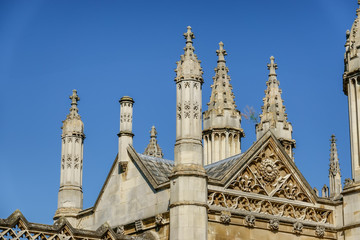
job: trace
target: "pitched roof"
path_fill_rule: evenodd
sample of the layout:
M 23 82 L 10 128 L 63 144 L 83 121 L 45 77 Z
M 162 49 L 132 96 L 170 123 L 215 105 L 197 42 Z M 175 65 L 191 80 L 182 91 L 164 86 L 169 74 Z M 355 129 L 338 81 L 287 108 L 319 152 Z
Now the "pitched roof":
M 204 166 L 204 167 L 209 178 L 213 179 L 220 180 L 223 178 L 224 174 L 225 173 L 229 171 L 235 164 L 237 162 L 241 160 L 244 154 L 242 153 L 243 154 L 238 154 L 233 156 L 214 163 Z
M 137 153 L 137 154 L 145 167 L 146 167 L 155 180 L 159 185 L 169 181 L 169 177 L 171 174 L 172 169 L 174 165 L 174 161 L 156 157 L 154 157 Z

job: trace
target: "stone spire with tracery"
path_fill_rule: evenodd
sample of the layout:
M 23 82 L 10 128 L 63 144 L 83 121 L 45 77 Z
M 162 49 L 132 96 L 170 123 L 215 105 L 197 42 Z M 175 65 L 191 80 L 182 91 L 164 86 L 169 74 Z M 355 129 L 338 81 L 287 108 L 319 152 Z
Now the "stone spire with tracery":
M 222 42 L 219 43 L 219 48 L 216 52 L 218 56 L 217 66 L 215 69 L 215 75 L 213 78 L 213 83 L 211 86 L 212 90 L 210 100 L 208 104 L 208 109 L 203 114 L 204 128 L 203 132 L 204 152 L 204 165 L 210 164 L 234 155 L 241 152 L 241 139 L 244 135 L 243 130 L 241 127 L 241 116 L 240 111 L 236 109 L 235 98 L 232 90 L 232 86 L 230 83 L 230 77 L 228 74 L 229 69 L 226 65 L 225 57 L 227 53 Z
M 62 137 L 61 160 L 60 187 L 58 195 L 58 208 L 53 219 L 55 220 L 61 217 L 66 217 L 70 222 L 74 222 L 77 214 L 83 207 L 82 177 L 83 169 L 83 146 L 85 137 L 84 132 L 84 125 L 78 112 L 77 104 L 80 99 L 76 90 L 73 90 L 73 94 L 70 96 L 71 104 L 70 112 L 63 122 L 61 139 Z
M 269 76 L 267 83 L 266 81 L 267 88 L 265 91 L 265 98 L 263 98 L 262 114 L 260 114 L 260 122 L 256 126 L 256 133 L 257 139 L 260 139 L 270 128 L 275 135 L 280 141 L 285 148 L 289 156 L 293 158 L 293 148 L 295 148 L 295 140 L 292 139 L 292 126 L 290 122 L 288 122 L 287 116 L 281 95 L 282 91 L 279 87 L 279 82 L 277 79 L 276 69 L 278 68 L 275 62 L 275 58 L 272 55 L 270 58 L 270 64 L 268 64 Z
M 330 197 L 335 197 L 339 195 L 341 193 L 342 189 L 341 180 L 341 176 L 339 162 L 337 148 L 336 142 L 335 135 L 332 135 L 331 138 L 330 143 L 331 141 L 330 156 L 329 174 L 330 190 Z
M 202 131 L 201 111 L 202 101 L 202 83 L 203 85 L 202 69 L 196 55 L 192 43 L 194 36 L 189 25 L 184 36 L 186 40 L 186 44 L 183 54 L 177 64 L 175 81 L 176 85 L 176 140 L 174 150 L 174 165 L 170 179 L 170 233 L 171 239 L 181 239 L 185 240 L 198 239 L 207 239 L 207 223 L 208 219 L 207 212 L 207 195 L 205 191 L 207 184 L 207 176 L 203 164 Z M 203 223 L 199 225 L 188 224 L 191 223 Z
M 150 133 L 150 141 L 148 145 L 145 150 L 144 155 L 152 156 L 154 157 L 163 158 L 163 153 L 160 147 L 157 142 L 157 132 L 155 126 L 152 126 Z

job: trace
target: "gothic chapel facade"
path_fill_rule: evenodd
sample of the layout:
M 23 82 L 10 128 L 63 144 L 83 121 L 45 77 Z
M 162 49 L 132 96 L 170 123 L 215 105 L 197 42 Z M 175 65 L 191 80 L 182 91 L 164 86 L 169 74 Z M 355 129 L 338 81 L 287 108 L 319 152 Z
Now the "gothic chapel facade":
M 335 136 L 331 136 L 330 154 L 329 187 L 325 186 L 320 193 L 311 187 L 295 165 L 293 151 L 296 145 L 292 135 L 292 125 L 288 120 L 277 77 L 275 58 L 271 56 L 268 66 L 269 73 L 259 122 L 256 126 L 256 142 L 247 150 L 241 149 L 241 140 L 245 135 L 241 125 L 241 115 L 236 106 L 226 64 L 224 44 L 220 41 L 217 53 L 218 59 L 213 80 L 211 96 L 206 110 L 202 113 L 202 68 L 193 47 L 194 34 L 189 26 L 185 35 L 184 53 L 177 62 L 175 82 L 176 96 L 176 137 L 174 152 L 174 161 L 163 159 L 163 153 L 157 142 L 156 129 L 152 126 L 150 141 L 144 152 L 134 149 L 132 127 L 134 100 L 127 96 L 120 98 L 120 131 L 118 135 L 118 152 L 94 206 L 83 210 L 82 175 L 83 157 L 84 125 L 78 112 L 78 95 L 75 89 L 71 96 L 71 107 L 62 127 L 61 170 L 60 186 L 58 196 L 58 208 L 54 216 L 54 225 L 31 223 L 17 210 L 6 219 L 0 219 L 0 239 L 159 239 L 163 240 L 248 239 L 297 239 L 302 240 L 323 239 L 360 240 L 360 46 L 360 7 L 351 30 L 346 32 L 343 83 L 343 90 L 348 99 L 351 146 L 352 179 L 346 179 L 342 188 Z

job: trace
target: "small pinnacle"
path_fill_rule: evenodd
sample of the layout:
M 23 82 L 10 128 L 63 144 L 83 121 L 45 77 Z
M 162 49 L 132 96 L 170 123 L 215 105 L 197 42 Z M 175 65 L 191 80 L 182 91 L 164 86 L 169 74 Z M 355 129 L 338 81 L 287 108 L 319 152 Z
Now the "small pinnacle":
M 192 31 L 191 32 L 191 27 L 189 26 L 187 27 L 187 31 L 188 32 L 184 33 L 185 40 L 186 38 L 186 43 L 192 43 L 192 39 L 196 38 L 195 37 Z
M 225 61 L 224 55 L 225 57 L 227 54 L 226 50 L 224 50 L 223 46 L 224 48 L 224 45 L 222 41 L 219 44 L 219 50 L 216 51 L 216 52 L 218 56 L 218 62 L 223 61 Z
M 275 70 L 278 69 L 277 65 L 274 61 L 275 59 L 272 55 L 270 58 L 270 64 L 267 65 L 268 69 L 269 71 L 270 69 L 269 76 L 276 76 L 276 74 Z
M 334 134 L 332 134 L 331 137 L 331 142 L 334 143 L 336 142 L 336 139 Z

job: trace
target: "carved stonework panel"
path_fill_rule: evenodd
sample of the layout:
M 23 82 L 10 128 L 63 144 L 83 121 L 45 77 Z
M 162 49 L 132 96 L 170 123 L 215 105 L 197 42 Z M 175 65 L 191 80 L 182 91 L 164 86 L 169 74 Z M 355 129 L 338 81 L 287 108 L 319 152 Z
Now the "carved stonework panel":
M 227 188 L 230 189 L 266 195 L 271 197 L 274 196 L 287 199 L 307 202 L 311 202 L 309 198 L 304 192 L 288 167 L 283 162 L 275 152 L 272 146 L 268 145 L 251 161 L 245 169 L 237 175 L 235 179 L 232 180 Z
M 209 192 L 208 197 L 208 205 L 211 206 L 221 207 L 227 209 L 242 210 L 251 212 L 256 213 L 261 213 L 278 217 L 285 217 L 298 220 L 309 221 L 319 223 L 331 223 L 331 215 L 332 211 L 323 209 L 319 209 L 311 207 L 293 204 L 276 202 L 267 200 L 257 199 L 248 197 L 240 196 L 219 192 Z

